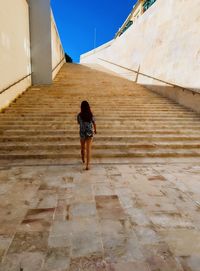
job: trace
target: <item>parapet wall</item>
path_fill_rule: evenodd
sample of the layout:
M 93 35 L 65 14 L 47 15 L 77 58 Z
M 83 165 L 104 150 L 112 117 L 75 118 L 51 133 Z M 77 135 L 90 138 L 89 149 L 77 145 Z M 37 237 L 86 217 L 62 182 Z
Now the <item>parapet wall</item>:
M 56 75 L 59 71 L 62 66 L 65 62 L 64 50 L 63 49 L 62 45 L 60 41 L 60 38 L 55 21 L 53 14 L 52 12 L 51 14 L 51 33 L 52 45 L 51 43 L 52 49 L 52 75 L 53 79 L 54 79 Z
M 29 87 L 32 85 L 31 51 L 30 26 L 30 17 L 28 0 L 8 0 L 6 1 L 1 1 L 0 6 L 0 110 L 6 107 Z M 64 53 L 61 42 L 59 37 L 54 19 L 52 14 L 51 19 L 51 38 L 52 58 L 51 62 L 52 78 L 54 78 L 64 63 Z
M 200 112 L 200 29 L 200 0 L 187 1 L 177 0 L 168 0 L 170 1 L 157 0 L 124 34 L 117 38 L 112 42 L 111 46 L 100 51 L 94 52 L 86 57 L 82 56 L 80 62 L 83 64 L 96 63 L 105 67 L 124 77 L 139 83 L 190 108 L 196 111 Z M 175 88 L 173 85 L 181 86 Z
M 29 25 L 29 8 L 27 2 L 24 0 L 8 0 L 6 1 L 2 1 L 0 5 L 0 109 L 5 107 L 9 105 L 12 100 L 13 100 L 31 85 L 31 77 L 30 48 Z M 16 82 L 18 83 L 9 88 L 7 88 Z M 19 82 L 17 81 L 22 80 Z
M 101 51 L 106 49 L 110 47 L 112 44 L 114 40 L 112 40 L 102 45 L 97 48 L 93 49 L 93 50 L 81 55 L 81 62 L 84 62 L 84 59 L 85 57 L 87 62 L 88 57 L 92 57 L 96 55 L 101 52 Z

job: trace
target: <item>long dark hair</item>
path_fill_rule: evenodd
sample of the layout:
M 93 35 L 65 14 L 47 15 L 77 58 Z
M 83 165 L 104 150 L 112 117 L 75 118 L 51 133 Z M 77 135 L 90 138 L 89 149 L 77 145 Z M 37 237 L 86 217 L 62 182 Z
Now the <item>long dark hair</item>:
M 81 105 L 81 109 L 80 116 L 83 121 L 88 122 L 92 121 L 93 115 L 91 111 L 89 103 L 86 101 L 82 101 Z

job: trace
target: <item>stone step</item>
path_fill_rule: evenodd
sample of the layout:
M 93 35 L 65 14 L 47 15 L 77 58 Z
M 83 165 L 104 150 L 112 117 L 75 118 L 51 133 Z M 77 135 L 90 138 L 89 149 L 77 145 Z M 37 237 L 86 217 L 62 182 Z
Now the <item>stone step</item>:
M 106 102 L 108 97 L 111 97 L 110 104 L 117 102 L 122 104 L 126 103 L 136 105 L 136 104 L 140 104 L 144 101 L 146 101 L 145 105 L 159 104 L 176 105 L 176 102 L 172 102 L 164 98 L 157 96 L 158 98 L 154 97 L 153 98 L 151 93 L 150 95 L 144 94 L 143 96 L 138 94 L 138 92 L 136 93 L 131 92 L 129 93 L 123 92 L 124 96 L 122 100 L 121 95 L 122 94 L 111 93 L 107 92 L 107 95 L 100 95 L 96 92 L 94 96 L 90 92 L 86 93 L 90 96 L 90 101 L 94 103 L 95 104 L 101 104 L 105 102 Z M 24 104 L 25 106 L 29 106 L 29 104 L 26 104 L 27 100 L 30 104 L 34 104 L 36 102 L 41 103 L 43 102 L 56 101 L 62 104 L 69 103 L 77 103 L 77 95 L 81 98 L 82 94 L 81 92 L 74 95 L 74 93 L 62 92 L 62 96 L 61 98 L 54 95 L 55 92 L 51 91 L 49 94 L 44 92 L 40 93 L 37 98 L 34 98 L 33 94 L 36 92 L 28 90 L 25 96 L 24 94 L 23 99 L 18 99 L 19 104 Z M 101 98 L 99 102 L 95 99 L 98 98 L 96 97 Z M 56 106 L 56 104 L 52 102 L 51 106 Z M 130 97 L 135 99 L 130 101 Z M 17 105 L 16 101 L 13 105 Z M 151 100 L 148 99 L 151 98 Z M 29 97 L 28 95 L 29 92 Z
M 118 118 L 122 117 L 127 118 L 131 117 L 135 119 L 136 118 L 145 118 L 143 119 L 156 118 L 160 119 L 163 118 L 167 118 L 171 119 L 176 118 L 185 119 L 183 118 L 190 119 L 199 119 L 200 121 L 200 116 L 193 114 L 186 114 L 184 115 L 183 113 L 179 114 L 171 113 L 166 113 L 150 112 L 137 112 L 131 111 L 129 112 L 125 111 L 113 112 L 115 111 L 105 112 L 105 110 L 102 112 L 95 112 L 95 117 L 108 118 Z M 38 114 L 33 114 L 33 116 L 30 114 L 24 114 L 26 115 L 21 114 L 17 114 L 17 115 L 8 113 L 7 111 L 7 114 L 1 114 L 0 116 L 0 120 L 5 121 L 23 120 L 33 120 L 37 121 L 42 117 L 46 120 L 58 120 L 66 118 L 66 116 L 71 117 L 71 118 L 77 115 L 78 111 L 73 111 L 75 112 L 65 112 L 65 114 L 61 115 L 56 115 L 52 116 L 47 113 L 42 115 Z
M 148 103 L 144 101 L 139 102 L 141 103 L 126 101 L 122 102 L 116 100 L 108 103 L 108 96 L 105 100 L 98 103 L 92 102 L 91 98 L 90 96 L 89 101 L 92 106 L 96 108 L 109 108 L 109 106 L 112 106 L 117 107 L 117 105 L 121 105 L 122 108 L 136 108 L 134 109 L 151 108 L 155 107 L 163 109 L 161 108 L 166 105 L 166 108 L 173 109 L 178 108 L 176 109 L 180 108 L 175 105 L 177 104 L 170 104 L 167 102 L 156 102 Z M 74 107 L 80 106 L 81 99 L 77 98 L 75 102 L 71 101 L 71 99 L 65 102 L 56 101 L 56 99 L 52 97 L 52 100 L 46 101 L 39 100 L 41 101 L 39 102 L 36 101 L 29 104 L 29 101 L 26 101 L 26 105 L 15 103 L 11 105 L 11 108 L 16 109 L 22 108 L 26 109 L 30 109 L 31 107 L 35 107 L 41 110 L 41 106 L 45 106 L 52 109 L 56 109 L 58 110 L 60 108 L 59 105 L 63 107 L 64 108 L 67 104 L 71 108 L 76 108 Z M 101 97 L 96 97 L 96 101 L 98 98 L 101 99 Z M 129 97 L 133 99 L 135 98 L 133 97 Z
M 194 149 L 200 151 L 200 143 L 182 142 L 171 143 L 173 142 L 166 143 L 142 142 L 133 143 L 119 142 L 118 143 L 114 142 L 107 142 L 101 143 L 96 140 L 93 148 L 95 150 L 103 150 L 107 149 L 111 150 L 128 151 L 134 151 L 138 149 L 148 150 L 150 149 L 155 150 L 159 149 L 160 150 L 174 150 L 172 149 L 179 150 Z M 46 142 L 41 143 L 35 142 L 37 143 L 31 142 L 31 144 L 20 143 L 14 144 L 8 143 L 0 144 L 0 150 L 1 154 L 7 153 L 11 154 L 17 152 L 15 151 L 28 152 L 37 151 L 38 153 L 43 151 L 47 152 L 58 151 L 62 152 L 66 150 L 80 150 L 80 144 L 77 140 L 77 143 L 73 143 L 73 144 L 69 142 L 65 144 L 62 142 L 57 142 L 56 146 Z
M 146 117 L 159 117 L 157 118 L 166 117 L 172 117 L 185 118 L 183 117 L 190 118 L 200 118 L 200 116 L 196 114 L 192 113 L 187 114 L 183 112 L 177 111 L 169 111 L 171 112 L 165 111 L 161 111 L 155 110 L 157 111 L 151 110 L 118 110 L 113 108 L 113 110 L 107 111 L 103 108 L 100 110 L 93 110 L 95 116 L 109 117 L 110 116 L 121 116 L 119 115 L 125 116 Z M 78 107 L 70 110 L 66 110 L 59 113 L 57 113 L 46 110 L 46 115 L 43 111 L 43 115 L 54 117 L 58 117 L 58 118 L 64 114 L 70 116 L 79 113 L 79 109 Z M 32 109 L 33 110 L 29 112 L 25 112 L 28 113 L 26 114 L 20 112 L 16 113 L 20 116 L 27 117 L 28 114 L 29 118 L 32 114 L 34 118 L 38 116 L 42 113 Z M 6 114 L 1 114 L 1 118 L 6 118 L 13 117 L 15 116 L 14 112 L 7 111 Z
M 117 113 L 120 112 L 125 112 L 142 114 L 144 113 L 148 114 L 152 113 L 156 115 L 157 113 L 159 116 L 159 113 L 168 114 L 177 113 L 182 114 L 186 114 L 186 112 L 184 112 L 184 110 L 170 109 L 164 109 L 163 107 L 154 109 L 156 108 L 153 107 L 151 108 L 144 107 L 140 109 L 140 108 L 127 107 L 121 108 L 121 106 L 120 105 L 113 107 L 115 106 L 110 105 L 109 107 L 112 108 L 112 112 L 109 108 L 109 110 L 107 110 L 107 107 L 92 107 L 93 111 L 101 114 L 109 112 Z M 78 107 L 72 108 L 70 106 L 70 110 L 69 111 L 69 106 L 65 105 L 66 106 L 60 107 L 57 113 L 54 111 L 49 110 L 49 108 L 47 108 L 45 112 L 40 112 L 38 113 L 32 106 L 32 110 L 22 110 L 23 108 L 16 110 L 12 110 L 12 107 L 8 108 L 6 111 L 6 113 L 10 115 L 14 115 L 17 111 L 17 113 L 22 113 L 18 111 L 25 111 L 25 113 L 33 114 L 33 115 L 37 114 L 42 113 L 44 114 L 47 113 L 47 115 L 50 114 L 55 114 L 60 115 L 64 113 L 66 114 L 70 112 L 75 113 L 80 110 L 79 105 L 76 106 Z M 198 115 L 194 113 L 193 113 L 193 115 Z M 189 111 L 190 115 L 192 112 Z
M 32 108 L 36 109 L 37 110 L 41 110 L 42 108 L 42 107 L 50 109 L 54 111 L 59 110 L 61 107 L 64 108 L 67 106 L 68 106 L 72 109 L 81 107 L 80 106 L 80 101 L 73 105 L 68 103 L 62 104 L 58 102 L 57 105 L 58 106 L 50 106 L 49 104 L 53 102 L 53 101 L 46 103 L 40 103 L 42 104 L 35 103 L 31 105 L 27 106 L 20 105 L 12 105 L 10 108 L 10 110 L 17 111 L 21 109 L 26 110 L 32 110 Z M 157 108 L 162 110 L 164 106 L 166 111 L 166 109 L 173 109 L 174 107 L 167 104 L 154 104 L 142 106 L 142 104 L 137 104 L 137 107 L 134 103 L 133 105 L 124 103 L 125 104 L 114 102 L 116 103 L 110 104 L 109 102 L 109 106 L 112 106 L 117 109 L 117 105 L 121 105 L 119 106 L 123 109 L 131 109 L 131 108 L 136 110 L 143 109 L 150 109 Z M 107 106 L 106 100 L 104 103 L 96 105 L 91 102 L 89 103 L 93 106 L 92 107 L 96 109 L 107 108 L 106 104 Z
M 156 130 L 173 130 L 171 129 L 177 130 L 181 130 L 182 132 L 190 130 L 192 133 L 197 132 L 199 135 L 200 131 L 200 126 L 194 127 L 191 125 L 152 125 L 142 125 L 144 126 L 138 125 L 133 125 L 129 127 L 128 125 L 112 125 L 104 124 L 106 125 L 101 125 L 97 126 L 98 132 L 102 134 L 106 133 L 113 134 L 119 133 L 121 134 L 126 133 L 130 134 L 136 130 L 141 132 L 155 129 Z M 73 133 L 78 133 L 78 125 L 74 124 L 68 125 L 54 125 L 48 124 L 50 125 L 42 126 L 36 126 L 38 125 L 32 126 L 1 126 L 0 129 L 0 134 L 4 134 L 10 132 L 12 133 L 16 131 L 16 133 L 21 133 L 25 132 L 26 133 L 30 133 L 34 132 L 43 133 L 48 131 L 48 134 L 57 131 L 55 130 L 59 130 L 67 132 L 68 134 Z M 105 131 L 108 130 L 110 131 Z
M 92 159 L 99 158 L 183 158 L 190 157 L 188 158 L 200 157 L 200 151 L 198 150 L 175 150 L 170 150 L 172 149 L 166 150 L 168 149 L 162 150 L 140 150 L 136 149 L 138 150 L 131 150 L 126 151 L 116 150 L 109 151 L 111 150 L 93 150 L 92 155 Z M 80 151 L 78 150 L 74 151 L 74 150 L 70 152 L 61 152 L 60 150 L 58 154 L 54 151 L 48 153 L 39 151 L 36 151 L 34 154 L 33 151 L 29 153 L 17 152 L 10 154 L 6 153 L 4 154 L 0 153 L 0 160 L 18 160 L 37 159 L 35 160 L 42 159 L 52 159 L 57 160 L 55 159 L 71 158 L 75 158 L 80 161 Z
M 144 104 L 144 102 L 140 104 L 136 104 L 136 103 L 131 104 L 130 102 L 124 103 L 115 101 L 114 103 L 109 103 L 108 105 L 108 100 L 105 100 L 104 102 L 96 104 L 91 102 L 91 101 L 89 98 L 91 106 L 97 109 L 106 108 L 107 108 L 108 110 L 109 106 L 115 107 L 113 108 L 117 109 L 117 106 L 120 105 L 120 108 L 125 109 L 137 109 L 135 110 L 144 109 L 151 109 L 155 108 L 160 109 L 166 111 L 170 109 L 171 109 L 178 110 L 176 109 L 180 108 L 175 105 L 170 105 L 166 103 L 154 104 Z M 48 101 L 46 104 L 46 108 L 54 110 L 58 110 L 60 109 L 59 105 L 63 107 L 61 108 L 66 108 L 64 107 L 68 106 L 73 109 L 77 107 L 80 107 L 80 104 L 81 100 L 76 101 L 76 103 L 73 103 L 67 102 L 63 104 L 62 104 L 58 102 L 58 105 L 56 106 L 51 106 L 51 103 L 55 103 L 55 99 L 51 101 Z M 41 106 L 45 106 L 45 103 L 38 104 L 36 101 L 34 104 L 30 105 L 30 107 L 25 107 L 18 105 L 11 105 L 10 109 L 14 110 L 13 111 L 21 109 L 21 108 L 25 110 L 31 110 L 31 108 L 35 108 L 39 110 L 42 109 Z M 98 99 L 98 97 L 95 98 Z M 28 105 L 28 100 L 27 103 Z
M 67 159 L 68 162 L 73 158 L 80 162 L 79 128 L 76 121 L 76 116 L 80 109 L 80 102 L 85 99 L 89 101 L 96 118 L 98 134 L 95 136 L 92 150 L 93 158 L 106 159 L 163 158 L 200 158 L 200 116 L 193 112 L 146 89 L 127 80 L 102 73 L 77 65 L 64 65 L 52 86 L 33 86 L 0 115 L 0 161 L 7 159 L 11 161 L 27 160 L 44 160 Z
M 127 119 L 100 119 L 96 118 L 96 123 L 98 127 L 119 126 L 123 125 L 126 126 L 128 125 L 129 127 L 134 126 L 142 126 L 146 125 L 151 126 L 168 125 L 183 126 L 183 127 L 188 125 L 190 126 L 194 126 L 194 128 L 200 127 L 200 121 L 196 120 L 184 120 L 186 119 L 180 120 L 173 119 L 169 120 L 154 120 L 152 119 L 148 120 L 140 119 L 142 120 L 137 119 L 133 119 L 133 118 L 129 120 Z M 9 127 L 11 126 L 15 128 L 24 126 L 25 127 L 32 127 L 30 126 L 37 127 L 45 127 L 54 125 L 55 126 L 59 126 L 64 125 L 68 127 L 75 126 L 77 125 L 77 119 L 75 115 L 74 118 L 70 119 L 67 117 L 63 119 L 60 121 L 42 121 L 34 122 L 28 121 L 30 122 L 23 121 L 18 123 L 16 122 L 8 123 L 10 122 L 0 122 L 0 128 L 4 128 Z
M 143 96 L 136 92 L 131 92 L 127 93 L 125 90 L 124 93 L 123 100 L 121 94 L 123 93 L 118 93 L 114 91 L 112 92 L 107 91 L 105 95 L 102 95 L 94 91 L 94 95 L 90 92 L 85 93 L 85 95 L 80 91 L 76 93 L 75 92 L 71 92 L 59 90 L 59 94 L 60 93 L 62 97 L 56 96 L 55 93 L 56 93 L 55 89 L 47 93 L 41 91 L 39 95 L 32 95 L 37 93 L 33 92 L 35 91 L 28 90 L 22 97 L 17 99 L 13 105 L 16 105 L 18 101 L 23 104 L 28 101 L 31 105 L 32 104 L 36 102 L 41 103 L 43 102 L 56 101 L 62 104 L 69 103 L 77 103 L 77 98 L 88 97 L 89 97 L 91 102 L 95 104 L 102 104 L 105 102 L 107 102 L 107 98 L 113 98 L 109 100 L 110 105 L 111 103 L 117 102 L 122 104 L 126 103 L 135 105 L 140 104 L 144 101 L 146 102 L 145 105 L 160 104 L 167 104 L 167 106 L 173 105 L 177 106 L 177 103 L 167 99 L 160 96 L 152 96 L 152 93 L 151 93 L 147 95 L 146 92 Z M 51 106 L 56 106 L 56 103 L 52 103 Z M 95 99 L 100 97 L 100 100 Z M 30 104 L 26 104 L 27 107 Z M 131 100 L 130 99 L 130 98 L 135 98 Z
M 191 135 L 193 134 L 187 135 L 159 135 L 153 134 L 155 135 L 148 134 L 145 136 L 140 134 L 136 134 L 135 136 L 129 135 L 117 136 L 109 135 L 105 136 L 101 135 L 96 136 L 95 140 L 102 144 L 103 143 L 109 141 L 116 142 L 114 143 L 124 141 L 122 142 L 129 142 L 141 142 L 145 141 L 152 142 L 166 142 L 170 144 L 172 142 L 180 142 L 180 143 L 184 141 L 200 142 L 200 133 L 198 137 L 198 135 Z M 62 142 L 64 143 L 78 141 L 80 136 L 76 135 L 63 135 L 59 136 L 53 135 L 40 135 L 36 134 L 34 137 L 34 135 L 18 136 L 0 136 L 0 143 L 9 142 L 15 143 L 22 142 L 30 143 L 39 142 L 52 142 L 57 143 Z
M 200 135 L 200 131 L 199 129 L 195 131 L 192 127 L 192 129 L 176 129 L 178 130 L 167 129 L 161 128 L 163 129 L 150 129 L 149 131 L 144 129 L 139 129 L 141 130 L 135 129 L 122 129 L 122 127 L 119 131 L 119 129 L 105 130 L 98 130 L 98 135 L 116 135 L 120 136 L 131 135 L 143 134 L 147 135 L 153 135 L 157 134 L 162 135 L 185 135 L 190 136 L 190 134 Z M 11 135 L 24 136 L 34 135 L 32 136 L 46 135 L 50 136 L 51 135 L 63 135 L 67 136 L 76 135 L 78 134 L 78 127 L 77 130 L 62 130 L 64 129 L 49 130 L 45 129 L 45 130 L 16 130 L 7 130 L 1 131 L 0 129 L 0 135 L 13 136 Z
M 199 123 L 199 119 L 191 118 L 175 118 L 177 117 L 171 118 L 155 118 L 151 117 L 147 118 L 142 117 L 140 118 L 133 116 L 127 117 L 117 116 L 112 118 L 110 117 L 102 117 L 95 116 L 95 118 L 96 122 L 101 123 L 106 123 L 104 122 L 110 123 L 114 123 L 112 122 L 119 123 L 123 123 L 132 124 L 143 121 L 143 122 L 147 122 L 151 121 L 155 123 L 158 122 L 158 123 L 163 122 L 168 123 L 172 122 L 187 123 L 192 121 L 197 123 L 198 125 Z M 44 119 L 32 120 L 28 119 L 24 120 L 20 119 L 12 120 L 1 120 L 1 125 L 46 125 L 50 123 L 53 124 L 63 124 L 63 121 L 65 124 L 69 124 L 69 125 L 75 121 L 76 121 L 76 116 L 71 117 L 67 116 L 66 117 L 58 119 L 58 120 L 54 119 L 48 120 L 50 119 Z
M 96 108 L 109 108 L 110 105 L 115 107 L 120 104 L 122 108 L 150 108 L 157 107 L 162 109 L 163 105 L 166 106 L 165 109 L 169 108 L 176 109 L 185 108 L 175 103 L 169 103 L 167 99 L 165 102 L 157 101 L 153 101 L 150 103 L 148 102 L 149 98 L 145 100 L 140 99 L 140 102 L 137 101 L 134 96 L 129 96 L 129 99 L 127 100 L 114 99 L 112 95 L 110 98 L 109 96 L 109 95 L 103 99 L 102 97 L 98 97 L 98 95 L 95 96 L 93 101 L 90 94 L 88 96 L 90 104 Z M 81 95 L 80 97 L 76 97 L 74 101 L 71 97 L 68 97 L 66 101 L 60 101 L 53 97 L 49 100 L 42 99 L 42 95 L 40 101 L 34 101 L 30 102 L 29 100 L 24 97 L 23 96 L 24 101 L 24 105 L 17 102 L 17 101 L 11 105 L 11 108 L 17 108 L 23 107 L 29 109 L 31 108 L 29 107 L 37 107 L 39 110 L 41 105 L 45 105 L 49 108 L 59 109 L 59 105 L 63 106 L 64 107 L 67 105 L 73 108 L 80 105 L 81 99 L 82 101 Z M 108 104 L 108 101 L 109 98 L 111 99 L 110 100 Z
M 35 116 L 36 114 L 36 116 L 40 114 L 43 115 L 49 115 L 62 116 L 63 114 L 67 115 L 69 111 L 64 109 L 62 110 L 49 110 L 49 109 L 44 107 L 41 109 L 40 110 L 33 108 L 29 110 L 23 110 L 23 108 L 17 110 L 7 109 L 6 113 L 11 116 L 16 114 L 20 114 L 25 115 L 27 114 Z M 143 112 L 151 115 L 151 112 L 153 112 L 157 111 L 157 116 L 159 116 L 159 110 L 154 108 L 150 109 L 147 108 L 142 110 L 125 110 L 127 109 L 121 110 L 116 109 L 118 108 L 113 108 L 113 113 L 115 112 L 116 114 L 120 113 L 127 112 L 130 114 L 137 114 L 142 116 L 143 114 Z M 94 115 L 107 115 L 105 109 L 103 108 L 99 111 L 102 111 L 98 113 L 98 111 L 93 108 L 92 107 Z M 79 113 L 79 107 L 73 109 L 71 114 L 74 114 Z M 164 110 L 160 110 L 160 113 L 163 113 L 165 117 L 166 116 L 167 116 L 168 111 L 172 111 L 169 109 L 165 111 Z M 118 109 L 120 106 L 119 104 Z M 178 111 L 173 111 L 176 112 Z
M 164 116 L 160 117 L 160 118 L 152 116 L 136 116 L 133 114 L 128 115 L 124 116 L 122 115 L 118 116 L 112 115 L 114 116 L 109 115 L 105 116 L 97 115 L 98 114 L 94 115 L 96 122 L 114 122 L 112 121 L 119 122 L 151 122 L 151 121 L 155 123 L 158 122 L 158 123 L 163 122 L 177 122 L 177 123 L 181 122 L 200 123 L 200 119 L 191 117 L 180 117 L 172 116 L 168 117 Z M 43 115 L 30 115 L 29 117 L 28 113 L 24 119 L 24 117 L 19 115 L 12 118 L 12 116 L 11 115 L 10 119 L 6 119 L 0 118 L 0 124 L 7 123 L 20 123 L 28 122 L 32 123 L 37 122 L 49 122 L 47 121 L 59 123 L 65 121 L 69 123 L 77 119 L 77 113 L 69 115 L 70 114 L 63 114 L 59 116 Z
M 94 98 L 97 97 L 101 97 L 100 103 L 103 101 L 105 101 L 107 97 L 112 97 L 111 103 L 116 100 L 123 103 L 127 101 L 134 103 L 134 101 L 129 99 L 130 97 L 134 97 L 135 101 L 138 101 L 139 103 L 143 100 L 148 101 L 148 104 L 154 103 L 155 101 L 165 103 L 172 104 L 176 104 L 176 102 L 167 99 L 163 97 L 151 92 L 148 90 L 142 89 L 142 91 L 135 91 L 133 90 L 127 91 L 123 85 L 123 92 L 124 96 L 122 100 L 121 96 L 122 92 L 117 90 L 116 88 L 107 90 L 106 92 L 102 91 L 103 92 L 97 92 L 98 87 L 98 85 L 96 90 L 92 93 L 91 89 L 85 90 L 85 93 L 82 92 L 82 88 L 74 90 L 68 89 L 67 91 L 63 89 L 59 86 L 59 91 L 56 91 L 54 87 L 46 90 L 43 88 L 42 93 L 41 91 L 37 93 L 36 91 L 30 88 L 27 92 L 22 95 L 18 100 L 23 103 L 25 100 L 29 100 L 31 102 L 35 101 L 50 100 L 55 99 L 61 102 L 65 102 L 70 100 L 67 99 L 70 97 L 72 101 L 76 101 L 77 96 L 82 97 L 89 95 L 90 95 L 91 100 L 97 103 L 99 102 Z M 31 95 L 33 94 L 38 94 L 36 95 Z M 151 100 L 148 99 L 151 98 Z
M 189 123 L 183 123 L 171 122 L 155 123 L 143 122 L 141 125 L 141 122 L 127 123 L 121 122 L 114 122 L 114 121 L 110 123 L 108 122 L 98 123 L 98 130 L 103 130 L 107 129 L 112 130 L 112 129 L 116 130 L 121 128 L 125 130 L 130 128 L 133 129 L 140 129 L 147 130 L 157 128 L 157 129 L 161 128 L 168 129 L 176 128 L 183 129 L 190 129 L 196 131 L 196 130 L 200 130 L 200 124 L 196 125 L 195 127 L 188 122 Z M 57 123 L 53 123 L 49 122 L 45 124 L 30 124 L 32 125 L 27 124 L 19 125 L 12 124 L 4 125 L 0 125 L 0 130 L 4 131 L 5 130 L 36 130 L 34 129 L 40 130 L 49 129 L 47 130 L 56 129 L 78 130 L 78 124 L 74 121 L 73 123 L 69 124 L 68 124 L 63 121 L 64 122 L 59 124 Z
M 109 108 L 119 109 L 118 107 L 120 104 L 120 110 L 138 110 L 147 109 L 152 110 L 155 108 L 162 111 L 172 110 L 177 111 L 175 107 L 174 109 L 174 106 L 171 106 L 163 104 L 157 105 L 159 104 L 153 104 L 144 106 L 140 105 L 134 106 L 136 105 L 116 103 L 110 104 L 109 102 L 109 106 L 105 101 L 104 103 L 96 105 L 91 102 L 90 103 L 92 107 L 93 108 L 97 110 L 106 109 L 109 111 Z M 74 104 L 73 105 L 68 103 L 62 104 L 58 102 L 57 101 L 57 106 L 55 107 L 50 106 L 49 104 L 53 102 L 43 103 L 40 104 L 36 103 L 31 105 L 27 107 L 28 106 L 19 105 L 13 106 L 13 105 L 8 109 L 14 111 L 22 110 L 26 110 L 28 111 L 33 109 L 34 108 L 36 110 L 41 110 L 42 108 L 43 107 L 47 109 L 51 109 L 54 111 L 60 110 L 60 108 L 65 108 L 67 105 L 68 109 L 67 107 L 68 111 L 69 109 L 73 110 L 77 108 L 80 108 L 80 104 L 81 100 Z

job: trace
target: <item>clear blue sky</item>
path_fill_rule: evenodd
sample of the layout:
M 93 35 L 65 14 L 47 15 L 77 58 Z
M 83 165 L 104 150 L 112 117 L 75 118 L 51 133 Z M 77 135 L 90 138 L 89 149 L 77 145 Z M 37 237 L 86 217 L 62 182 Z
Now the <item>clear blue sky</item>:
M 101 45 L 111 40 L 112 39 L 131 11 L 134 4 L 135 4 L 136 0 L 51 0 L 51 4 L 57 26 L 62 42 L 65 52 L 69 54 L 72 58 L 74 62 L 79 62 L 80 55 L 94 48 L 94 32 L 96 27 L 96 47 Z

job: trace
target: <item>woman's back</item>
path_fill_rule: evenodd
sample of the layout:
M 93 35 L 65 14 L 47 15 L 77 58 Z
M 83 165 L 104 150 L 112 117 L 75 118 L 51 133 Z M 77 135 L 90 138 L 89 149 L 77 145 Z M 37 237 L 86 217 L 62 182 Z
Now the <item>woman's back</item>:
M 80 137 L 83 138 L 92 137 L 93 135 L 93 129 L 94 117 L 92 117 L 92 119 L 88 121 L 84 121 L 81 116 L 81 113 L 79 113 L 77 117 L 77 122 L 79 123 L 80 127 Z

